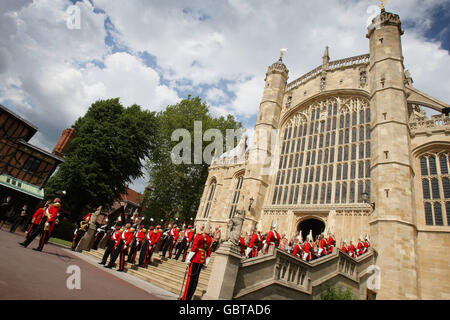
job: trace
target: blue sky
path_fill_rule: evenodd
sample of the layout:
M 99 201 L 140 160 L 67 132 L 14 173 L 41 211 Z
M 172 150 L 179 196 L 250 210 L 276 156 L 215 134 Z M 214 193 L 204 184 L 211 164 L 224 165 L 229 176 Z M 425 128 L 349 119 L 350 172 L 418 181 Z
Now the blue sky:
M 80 1 L 58 0 L 8 0 L 0 2 L 0 103 L 39 126 L 39 132 L 31 142 L 47 150 L 52 149 L 63 129 L 71 126 L 76 119 L 84 114 L 91 103 L 98 99 L 119 97 L 125 106 L 136 103 L 150 110 L 162 110 L 166 105 L 176 103 L 188 95 L 198 95 L 208 102 L 213 115 L 232 114 L 252 132 L 256 119 L 267 67 L 279 58 L 279 48 L 288 48 L 284 60 L 289 70 L 289 82 L 319 65 L 325 46 L 329 46 L 331 60 L 368 53 L 368 42 L 365 36 L 369 12 L 380 2 L 373 0 L 350 1 L 334 0 L 306 1 L 284 0 L 264 1 L 216 0 L 210 1 L 88 0 Z M 450 54 L 450 0 L 390 0 L 385 9 L 400 15 L 405 33 L 402 38 L 406 69 L 410 70 L 417 88 L 445 102 L 450 103 Z M 70 5 L 76 5 L 80 12 L 80 29 L 67 28 L 67 10 Z M 145 177 L 132 184 L 137 191 L 142 191 L 145 185 Z

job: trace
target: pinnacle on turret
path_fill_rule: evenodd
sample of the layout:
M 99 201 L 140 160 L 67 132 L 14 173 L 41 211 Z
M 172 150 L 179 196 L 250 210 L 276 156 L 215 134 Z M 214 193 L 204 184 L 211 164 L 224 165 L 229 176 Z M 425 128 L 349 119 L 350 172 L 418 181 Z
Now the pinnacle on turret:
M 329 63 L 330 59 L 329 54 L 329 50 L 328 46 L 326 46 L 325 51 L 323 57 L 322 71 L 323 70 L 327 70 L 328 68 Z

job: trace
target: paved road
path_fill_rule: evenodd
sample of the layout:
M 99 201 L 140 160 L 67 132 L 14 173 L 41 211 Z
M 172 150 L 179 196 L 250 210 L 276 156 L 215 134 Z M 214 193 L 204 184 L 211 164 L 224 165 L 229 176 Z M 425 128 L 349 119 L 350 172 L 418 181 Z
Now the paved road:
M 41 300 L 94 299 L 133 299 L 138 300 L 149 299 L 153 300 L 162 299 L 174 299 L 173 295 L 164 296 L 164 292 L 160 289 L 132 276 L 103 268 L 97 264 L 95 260 L 91 261 L 82 255 L 52 244 L 47 244 L 41 252 L 31 250 L 37 246 L 38 241 L 34 240 L 26 249 L 17 243 L 24 240 L 22 233 L 12 234 L 4 229 L 0 231 L 0 299 L 37 299 Z M 81 273 L 81 289 L 68 289 L 66 283 L 71 274 L 66 273 L 67 268 L 72 265 L 79 266 Z M 153 287 L 155 294 L 151 294 Z M 133 280 L 137 285 L 132 284 Z

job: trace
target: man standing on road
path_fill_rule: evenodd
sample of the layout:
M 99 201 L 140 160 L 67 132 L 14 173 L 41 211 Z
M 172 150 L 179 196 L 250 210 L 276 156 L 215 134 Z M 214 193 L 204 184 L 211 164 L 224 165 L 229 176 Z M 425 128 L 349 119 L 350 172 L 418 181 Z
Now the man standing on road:
M 20 213 L 16 216 L 12 225 L 11 224 L 10 232 L 13 233 L 14 233 L 18 226 L 24 224 L 25 220 L 26 220 L 28 215 L 28 211 L 27 204 L 23 204 L 25 205 L 20 209 Z
M 49 236 L 49 231 L 56 222 L 58 216 L 61 209 L 61 201 L 59 198 L 55 198 L 52 204 L 46 210 L 40 225 L 39 228 L 35 229 L 25 241 L 20 244 L 26 248 L 43 229 L 44 232 L 40 239 L 38 247 L 33 249 L 37 251 L 42 251 L 43 248 L 46 241 Z

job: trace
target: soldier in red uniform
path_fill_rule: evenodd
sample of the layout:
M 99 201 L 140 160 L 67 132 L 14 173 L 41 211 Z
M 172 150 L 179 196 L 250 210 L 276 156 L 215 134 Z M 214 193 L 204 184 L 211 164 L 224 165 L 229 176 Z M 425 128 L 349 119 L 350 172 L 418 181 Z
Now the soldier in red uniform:
M 310 234 L 307 236 L 307 240 L 303 248 L 303 257 L 302 257 L 304 261 L 312 261 L 313 243 L 313 239 L 311 231 L 310 230 Z
M 32 218 L 31 222 L 32 224 L 28 231 L 26 233 L 26 238 L 28 238 L 35 230 L 39 229 L 39 226 L 45 213 L 45 211 L 48 207 L 50 203 L 50 201 L 47 201 L 44 207 L 37 209 Z
M 133 239 L 135 230 L 134 228 L 130 227 L 123 231 L 121 236 L 123 243 L 122 249 L 120 253 L 120 258 L 119 267 L 117 271 L 124 271 L 125 257 L 127 255 L 128 255 L 130 245 Z
M 147 256 L 150 250 L 151 245 L 154 232 L 154 227 L 150 226 L 149 230 L 145 236 L 141 247 L 139 259 L 139 266 L 145 268 L 147 264 Z
M 319 242 L 318 257 L 324 256 L 327 255 L 327 241 L 325 239 L 324 234 L 321 234 L 319 237 Z
M 43 229 L 43 234 L 40 239 L 38 247 L 33 249 L 37 251 L 42 251 L 44 245 L 48 239 L 50 231 L 56 222 L 57 217 L 61 209 L 61 201 L 59 198 L 55 198 L 52 204 L 46 209 L 40 224 L 39 228 L 35 229 L 33 232 L 24 242 L 20 243 L 22 245 L 26 248 Z
M 328 242 L 327 240 L 328 248 L 328 254 L 334 253 L 333 252 L 334 248 L 336 244 L 335 237 L 334 239 L 334 234 L 330 233 L 329 232 Z
M 248 246 L 245 253 L 247 258 L 254 257 L 256 257 L 258 254 L 258 249 L 261 244 L 262 246 L 262 237 L 260 233 L 257 229 L 256 226 Z
M 126 231 L 124 230 L 128 230 L 131 228 L 131 224 L 127 223 L 125 227 L 125 229 L 119 231 L 120 233 L 119 237 L 115 239 L 115 243 L 113 252 L 111 256 L 110 262 L 105 267 L 111 269 L 119 256 L 122 252 L 124 246 L 127 239 L 128 238 L 122 234 Z
M 274 246 L 275 248 L 279 246 L 280 240 L 281 238 L 279 234 L 276 230 L 276 224 L 274 224 L 271 226 L 271 230 L 268 234 L 265 243 L 264 242 L 263 254 L 267 254 L 268 252 L 269 246 Z
M 149 263 L 151 259 L 151 257 L 159 242 L 163 234 L 163 229 L 162 231 L 161 225 L 157 225 L 153 234 L 152 234 L 150 250 L 147 257 L 147 263 Z
M 243 234 L 241 234 L 239 241 L 240 241 L 241 251 L 240 250 L 241 255 L 244 255 L 245 253 L 245 249 L 246 245 L 245 240 L 243 236 L 245 235 Z
M 120 225 L 116 225 L 115 230 L 110 236 L 108 240 L 104 254 L 102 260 L 99 264 L 106 265 L 107 260 L 111 255 L 111 260 L 113 255 L 115 246 L 117 241 L 120 240 Z
M 203 266 L 207 267 L 209 263 L 210 257 L 212 250 L 212 238 L 208 235 L 209 227 L 202 225 L 199 232 L 195 236 L 191 250 L 188 255 L 186 261 L 188 268 L 188 273 L 184 292 L 182 300 L 191 300 L 195 292 L 197 286 L 200 273 Z
M 89 226 L 89 223 L 91 219 L 91 213 L 89 213 L 83 217 L 80 223 L 80 227 L 75 230 L 71 250 L 74 251 L 79 242 L 86 232 Z
M 141 247 L 146 237 L 146 231 L 148 231 L 144 228 L 144 224 L 139 226 L 139 231 L 135 232 L 134 239 L 132 242 L 127 262 L 134 264 L 135 263 L 135 259 L 138 251 L 141 250 Z
M 358 243 L 356 247 L 356 256 L 359 256 L 363 254 L 364 247 L 363 243 L 362 236 L 360 236 L 359 239 Z
M 300 258 L 301 258 L 302 254 L 301 239 L 300 240 L 296 238 L 294 240 L 294 245 L 293 243 L 294 248 L 292 254 L 297 257 Z
M 184 249 L 183 254 L 182 262 L 185 262 L 187 253 L 189 248 L 191 245 L 193 241 L 195 233 L 191 225 L 188 226 L 187 237 L 187 243 Z
M 370 236 L 366 235 L 364 243 L 364 252 L 365 254 L 368 250 L 370 246 L 369 237 Z
M 350 245 L 348 253 L 352 258 L 356 258 L 356 249 L 354 245 L 354 242 L 353 237 L 351 241 L 350 240 Z
M 343 253 L 347 253 L 348 255 L 348 251 L 347 242 L 346 240 L 343 240 L 343 242 L 341 250 Z
M 169 232 L 169 234 L 164 246 L 162 254 L 162 257 L 165 257 L 167 250 L 168 248 L 169 250 L 169 258 L 173 257 L 172 256 L 172 251 L 175 244 L 178 239 L 180 230 L 177 226 L 177 224 L 174 224 L 172 228 Z

